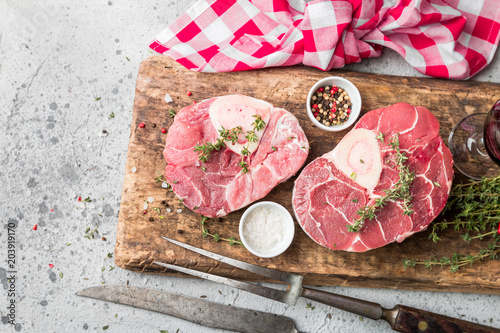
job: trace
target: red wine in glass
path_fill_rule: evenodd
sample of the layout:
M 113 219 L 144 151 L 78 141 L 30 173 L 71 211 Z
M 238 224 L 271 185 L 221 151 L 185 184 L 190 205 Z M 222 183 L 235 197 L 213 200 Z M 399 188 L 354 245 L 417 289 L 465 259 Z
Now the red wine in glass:
M 453 157 L 455 167 L 466 176 L 479 181 L 483 177 L 492 178 L 500 176 L 500 100 L 496 102 L 488 113 L 478 113 L 470 115 L 462 119 L 451 131 L 448 141 L 448 145 Z
M 492 161 L 499 165 L 500 165 L 500 100 L 492 107 L 485 120 L 484 127 L 484 142 L 486 150 Z

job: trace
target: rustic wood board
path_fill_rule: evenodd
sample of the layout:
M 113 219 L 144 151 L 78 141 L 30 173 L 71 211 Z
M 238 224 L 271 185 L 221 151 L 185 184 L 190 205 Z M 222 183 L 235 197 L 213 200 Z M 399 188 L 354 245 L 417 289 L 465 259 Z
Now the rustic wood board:
M 478 263 L 471 268 L 464 268 L 453 274 L 446 268 L 404 268 L 401 261 L 405 258 L 427 259 L 451 254 L 464 248 L 465 244 L 453 230 L 443 232 L 443 241 L 436 244 L 428 239 L 428 230 L 415 235 L 400 244 L 396 243 L 363 253 L 350 253 L 323 248 L 310 239 L 296 222 L 296 234 L 291 247 L 282 255 L 269 259 L 262 259 L 254 256 L 241 246 L 231 246 L 224 242 L 216 242 L 209 237 L 202 239 L 200 227 L 201 216 L 187 209 L 171 192 L 167 192 L 153 179 L 164 172 L 165 162 L 162 155 L 166 134 L 161 133 L 160 128 L 169 128 L 173 121 L 168 115 L 170 110 L 179 111 L 183 106 L 212 97 L 230 94 L 244 94 L 265 100 L 295 113 L 311 144 L 311 150 L 306 163 L 331 150 L 350 129 L 336 133 L 326 133 L 313 126 L 307 117 L 305 103 L 308 90 L 317 80 L 332 75 L 346 77 L 358 87 L 362 97 L 362 113 L 398 102 L 405 102 L 426 107 L 438 117 L 441 125 L 440 133 L 446 143 L 451 128 L 464 116 L 476 112 L 486 112 L 500 97 L 500 85 L 476 82 L 460 82 L 432 79 L 388 76 L 339 71 L 324 72 L 301 66 L 232 73 L 193 73 L 165 56 L 151 56 L 142 63 L 138 75 L 131 131 L 117 232 L 115 255 L 116 264 L 124 269 L 155 274 L 179 275 L 152 264 L 153 260 L 175 264 L 238 279 L 255 280 L 259 277 L 203 257 L 170 244 L 159 237 L 163 235 L 218 253 L 255 264 L 302 274 L 306 284 L 465 292 L 500 294 L 500 260 Z M 220 219 L 208 220 L 208 229 L 225 237 L 238 237 L 238 222 L 245 208 Z M 281 203 L 292 213 L 291 203 L 294 178 L 274 188 L 265 199 Z M 156 200 L 143 215 L 143 205 L 149 196 Z M 174 102 L 167 104 L 164 100 L 166 92 L 172 96 Z M 161 200 L 165 200 L 173 212 L 167 213 Z M 151 207 L 159 207 L 165 219 L 158 218 L 158 213 Z M 138 128 L 141 122 L 146 123 L 146 128 Z M 191 97 L 186 95 L 187 90 L 193 93 Z M 456 182 L 461 177 L 456 171 Z M 482 244 L 478 241 L 469 248 Z M 131 171 L 134 166 L 138 169 L 135 173 Z

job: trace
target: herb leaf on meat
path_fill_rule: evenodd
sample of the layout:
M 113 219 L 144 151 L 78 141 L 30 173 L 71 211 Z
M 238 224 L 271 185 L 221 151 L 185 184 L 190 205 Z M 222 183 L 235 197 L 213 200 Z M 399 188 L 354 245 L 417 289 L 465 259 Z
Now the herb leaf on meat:
M 390 139 L 389 145 L 395 152 L 395 159 L 399 173 L 399 180 L 393 187 L 384 191 L 385 195 L 375 200 L 375 204 L 370 206 L 365 206 L 357 211 L 359 218 L 355 219 L 352 224 L 348 224 L 347 227 L 349 232 L 359 232 L 364 226 L 365 220 L 370 220 L 374 219 L 376 215 L 375 212 L 385 206 L 388 201 L 400 201 L 404 210 L 403 214 L 410 216 L 413 212 L 411 201 L 413 200 L 409 191 L 415 177 L 414 172 L 410 172 L 409 168 L 404 162 L 409 158 L 399 149 L 399 132 Z M 377 138 L 383 141 L 384 135 L 380 132 Z M 355 181 L 355 174 L 353 171 L 354 179 L 352 174 L 351 177 Z

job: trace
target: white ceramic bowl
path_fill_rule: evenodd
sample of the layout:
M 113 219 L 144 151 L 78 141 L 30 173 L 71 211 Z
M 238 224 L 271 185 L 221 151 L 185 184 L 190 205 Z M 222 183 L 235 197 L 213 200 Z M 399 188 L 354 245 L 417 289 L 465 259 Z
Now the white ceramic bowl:
M 326 78 L 319 80 L 310 90 L 306 101 L 307 105 L 307 112 L 310 119 L 318 128 L 328 131 L 340 131 L 345 129 L 349 127 L 355 123 L 360 114 L 361 108 L 361 98 L 360 94 L 358 90 L 354 84 L 348 80 L 340 77 L 326 77 Z M 314 93 L 322 86 L 332 86 L 334 85 L 345 90 L 350 98 L 352 104 L 351 111 L 350 115 L 348 119 L 344 124 L 336 126 L 327 126 L 323 124 L 316 120 L 312 111 L 311 104 L 311 100 Z
M 279 255 L 288 249 L 294 237 L 295 230 L 294 221 L 291 215 L 286 208 L 274 202 L 268 201 L 262 201 L 264 202 L 259 202 L 249 207 L 244 213 L 241 218 L 239 226 L 239 234 L 242 242 L 246 249 L 256 256 L 264 258 L 271 258 Z M 283 219 L 285 223 L 285 231 L 282 240 L 273 247 L 265 250 L 253 247 L 250 245 L 244 235 L 243 229 L 247 218 L 249 217 L 250 213 L 256 209 L 264 207 L 275 213 L 279 214 Z

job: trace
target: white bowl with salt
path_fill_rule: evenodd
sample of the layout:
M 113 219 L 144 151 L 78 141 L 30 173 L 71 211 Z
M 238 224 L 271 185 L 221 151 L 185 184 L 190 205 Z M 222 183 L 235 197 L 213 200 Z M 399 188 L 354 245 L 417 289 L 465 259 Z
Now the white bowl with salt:
M 269 258 L 277 256 L 284 252 L 290 245 L 294 237 L 295 229 L 293 218 L 286 208 L 276 203 L 268 201 L 263 201 L 250 206 L 244 213 L 241 218 L 239 226 L 239 232 L 241 240 L 246 249 L 255 255 L 264 258 Z

